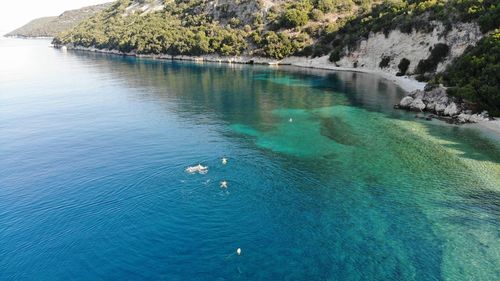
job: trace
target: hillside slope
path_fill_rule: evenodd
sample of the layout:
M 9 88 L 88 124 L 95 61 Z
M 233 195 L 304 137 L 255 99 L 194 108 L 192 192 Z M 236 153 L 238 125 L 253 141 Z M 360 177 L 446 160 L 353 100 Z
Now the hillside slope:
M 55 38 L 54 44 L 114 51 L 129 54 L 172 55 L 238 57 L 264 57 L 277 62 L 291 56 L 314 58 L 322 57 L 332 65 L 383 71 L 397 75 L 411 75 L 421 81 L 431 81 L 451 87 L 458 96 L 479 104 L 479 109 L 487 109 L 500 115 L 498 100 L 500 93 L 498 78 L 488 82 L 488 87 L 475 87 L 436 74 L 444 72 L 449 68 L 455 72 L 461 72 L 455 62 L 466 52 L 475 56 L 465 56 L 465 60 L 473 60 L 487 49 L 479 47 L 479 53 L 470 50 L 480 42 L 486 41 L 498 45 L 498 40 L 480 40 L 484 37 L 491 38 L 499 33 L 494 30 L 500 27 L 500 3 L 496 0 L 278 0 L 220 0 L 216 1 L 200 0 L 117 0 L 113 5 Z M 500 64 L 497 56 L 489 54 L 484 66 L 495 70 Z M 469 82 L 483 81 L 484 72 L 477 71 Z M 459 65 L 469 65 L 463 62 Z
M 51 37 L 49 30 L 50 24 L 58 17 L 44 17 L 35 19 L 31 21 L 25 25 L 5 35 L 8 36 L 31 37 Z
M 24 37 L 55 37 L 58 33 L 70 30 L 83 21 L 106 8 L 110 7 L 110 3 L 105 4 L 96 5 L 68 11 L 66 11 L 59 16 L 39 18 L 31 21 L 25 25 L 13 31 L 9 32 L 6 36 Z

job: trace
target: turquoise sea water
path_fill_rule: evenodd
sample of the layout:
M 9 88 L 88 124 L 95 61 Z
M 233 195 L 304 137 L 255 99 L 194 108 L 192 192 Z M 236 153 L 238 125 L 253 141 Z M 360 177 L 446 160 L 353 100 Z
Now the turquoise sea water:
M 405 93 L 392 83 L 371 75 L 269 67 L 143 60 L 78 52 L 62 52 L 48 47 L 48 41 L 0 39 L 0 280 L 498 280 L 500 275 L 500 144 L 498 137 L 470 126 L 451 126 L 438 121 L 427 122 L 414 119 L 413 114 L 395 110 L 391 107 Z M 209 171 L 206 175 L 186 174 L 185 168 L 199 163 L 209 166 Z M 229 183 L 227 191 L 220 188 L 222 179 Z M 224 166 L 219 159 L 227 156 L 230 162 Z M 242 249 L 242 256 L 235 255 L 237 247 Z

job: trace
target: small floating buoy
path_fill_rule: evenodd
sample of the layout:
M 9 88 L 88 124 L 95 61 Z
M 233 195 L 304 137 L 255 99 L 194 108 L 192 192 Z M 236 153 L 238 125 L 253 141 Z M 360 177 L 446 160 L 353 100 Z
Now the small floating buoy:
M 241 254 L 241 248 L 238 248 L 236 251 L 237 255 L 240 256 Z
M 223 180 L 225 181 L 221 181 L 220 186 L 222 188 L 227 189 L 228 185 L 227 181 Z
M 223 157 L 225 158 L 222 158 L 222 164 L 225 165 L 226 165 L 228 161 L 227 158 Z
M 293 122 L 293 119 L 291 118 L 290 117 L 289 122 Z

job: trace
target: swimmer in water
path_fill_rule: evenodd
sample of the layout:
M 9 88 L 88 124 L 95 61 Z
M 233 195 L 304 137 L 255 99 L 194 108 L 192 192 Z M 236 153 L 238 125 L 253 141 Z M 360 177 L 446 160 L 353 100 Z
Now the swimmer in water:
M 203 166 L 200 164 L 196 165 L 198 166 L 193 166 L 186 168 L 186 170 L 185 171 L 192 174 L 197 173 L 202 174 L 206 174 L 208 172 L 208 168 L 207 166 Z
M 226 165 L 228 161 L 227 158 L 223 157 L 222 160 L 222 164 L 225 165 Z
M 228 184 L 227 181 L 223 180 L 225 181 L 221 181 L 220 186 L 221 188 L 226 189 L 228 188 Z
M 241 248 L 238 248 L 236 251 L 237 255 L 240 256 L 241 254 Z
M 289 122 L 293 122 L 293 119 L 291 118 L 290 117 Z

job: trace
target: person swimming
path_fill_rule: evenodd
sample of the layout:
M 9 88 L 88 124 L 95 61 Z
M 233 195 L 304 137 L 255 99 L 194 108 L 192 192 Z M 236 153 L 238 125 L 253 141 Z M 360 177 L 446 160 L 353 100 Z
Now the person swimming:
M 205 174 L 208 172 L 208 167 L 206 166 L 202 166 L 201 164 L 197 164 L 199 165 L 189 167 L 185 170 L 187 173 L 194 174 L 194 173 Z
M 223 157 L 222 160 L 222 164 L 225 165 L 226 165 L 228 161 L 227 158 Z
M 221 181 L 220 183 L 220 187 L 224 189 L 227 189 L 228 188 L 228 184 L 227 181 L 223 180 L 225 181 Z

